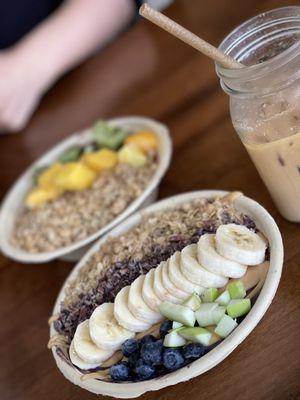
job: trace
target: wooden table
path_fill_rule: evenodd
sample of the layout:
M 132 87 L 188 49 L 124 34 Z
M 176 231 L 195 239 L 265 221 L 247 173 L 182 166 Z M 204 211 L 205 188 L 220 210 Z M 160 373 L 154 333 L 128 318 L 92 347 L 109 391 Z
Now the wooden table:
M 62 138 L 91 124 L 96 118 L 124 115 L 146 115 L 162 121 L 170 127 L 174 144 L 174 158 L 160 189 L 160 197 L 197 189 L 213 189 L 240 190 L 266 207 L 275 218 L 283 235 L 285 247 L 285 263 L 282 279 L 275 299 L 263 319 L 254 331 L 227 359 L 212 370 L 197 378 L 157 392 L 144 395 L 143 399 L 185 400 L 208 399 L 221 400 L 262 399 L 295 400 L 300 398 L 300 311 L 300 278 L 299 225 L 288 223 L 280 217 L 254 167 L 233 129 L 229 116 L 228 99 L 221 89 L 212 63 L 192 49 L 145 21 L 140 21 L 102 52 L 62 79 L 45 97 L 26 130 L 19 135 L 0 137 L 0 195 L 2 196 L 26 166 Z M 58 290 L 74 265 L 59 260 L 43 265 L 24 265 L 11 261 L 0 255 L 0 400 L 55 399 L 95 399 L 95 396 L 73 385 L 65 379 L 57 369 L 51 354 L 46 348 L 48 333 L 47 319 L 50 315 Z M 235 26 L 244 20 L 262 11 L 299 2 L 279 0 L 211 0 L 207 2 L 196 0 L 179 0 L 167 10 L 168 15 L 216 45 Z

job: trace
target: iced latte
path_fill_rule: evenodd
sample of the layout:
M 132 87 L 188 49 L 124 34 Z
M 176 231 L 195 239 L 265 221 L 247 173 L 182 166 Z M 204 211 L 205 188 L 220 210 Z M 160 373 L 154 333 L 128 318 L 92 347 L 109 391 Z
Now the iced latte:
M 245 66 L 239 69 L 228 69 L 217 65 L 217 72 L 220 77 L 223 90 L 230 95 L 230 111 L 233 124 L 262 178 L 281 214 L 287 219 L 294 222 L 300 222 L 300 7 L 285 7 L 262 14 L 244 23 L 226 37 L 219 48 Z

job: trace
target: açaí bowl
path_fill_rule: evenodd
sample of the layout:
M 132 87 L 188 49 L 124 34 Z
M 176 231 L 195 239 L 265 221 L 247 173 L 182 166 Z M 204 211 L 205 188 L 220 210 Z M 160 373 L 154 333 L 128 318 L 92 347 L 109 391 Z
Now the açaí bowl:
M 38 263 L 47 262 L 54 259 L 59 258 L 72 261 L 79 260 L 95 240 L 105 234 L 135 211 L 152 203 L 156 200 L 157 196 L 159 183 L 165 174 L 170 163 L 172 151 L 172 145 L 168 128 L 164 125 L 149 118 L 137 117 L 122 117 L 108 120 L 109 124 L 116 126 L 121 126 L 129 131 L 146 130 L 153 130 L 159 138 L 160 142 L 158 151 L 159 155 L 159 159 L 158 168 L 141 195 L 134 200 L 127 208 L 108 224 L 99 230 L 84 239 L 50 252 L 36 253 L 31 253 L 18 248 L 11 244 L 10 240 L 16 219 L 17 215 L 24 206 L 24 199 L 27 193 L 32 186 L 32 178 L 34 170 L 38 167 L 52 163 L 65 150 L 75 144 L 84 144 L 91 140 L 91 128 L 82 132 L 74 134 L 58 144 L 29 167 L 17 181 L 7 194 L 3 201 L 0 213 L 0 249 L 7 256 L 18 261 L 25 263 Z
M 54 347 L 52 350 L 57 366 L 66 378 L 75 384 L 93 393 L 112 396 L 118 398 L 135 398 L 148 391 L 153 391 L 188 380 L 202 374 L 215 366 L 223 360 L 246 338 L 259 322 L 269 307 L 276 292 L 280 280 L 283 262 L 283 246 L 280 232 L 273 218 L 260 204 L 245 196 L 241 196 L 235 200 L 234 205 L 238 211 L 242 212 L 253 218 L 257 227 L 265 236 L 268 240 L 270 248 L 270 264 L 267 276 L 259 295 L 250 312 L 232 333 L 212 350 L 202 357 L 188 365 L 166 375 L 146 381 L 123 383 L 116 383 L 106 382 L 94 379 L 81 380 L 82 374 L 75 368 L 69 365 L 57 355 Z M 219 195 L 224 195 L 228 192 L 212 190 L 208 191 L 197 191 L 174 196 L 155 203 L 143 210 L 134 214 L 110 232 L 109 236 L 118 236 L 126 232 L 140 222 L 142 215 L 173 207 L 200 197 L 209 198 Z M 67 279 L 58 296 L 53 312 L 54 315 L 59 312 L 61 302 L 64 298 L 65 289 L 70 280 L 73 280 L 80 270 L 86 263 L 93 253 L 100 250 L 107 238 L 107 234 L 97 242 L 75 267 Z M 56 333 L 51 323 L 50 337 Z

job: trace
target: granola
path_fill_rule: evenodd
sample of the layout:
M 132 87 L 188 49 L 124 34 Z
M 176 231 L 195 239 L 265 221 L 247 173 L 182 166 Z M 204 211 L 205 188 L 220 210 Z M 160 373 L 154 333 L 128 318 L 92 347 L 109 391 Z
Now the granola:
M 127 208 L 130 203 L 140 196 L 157 169 L 157 161 L 153 158 L 145 166 L 137 168 L 126 164 L 118 164 L 114 170 L 105 171 L 99 176 L 90 189 L 74 192 L 66 192 L 60 197 L 37 208 L 26 208 L 22 211 L 17 219 L 12 238 L 12 242 L 15 246 L 32 253 L 48 252 L 69 245 L 85 238 L 102 228 Z

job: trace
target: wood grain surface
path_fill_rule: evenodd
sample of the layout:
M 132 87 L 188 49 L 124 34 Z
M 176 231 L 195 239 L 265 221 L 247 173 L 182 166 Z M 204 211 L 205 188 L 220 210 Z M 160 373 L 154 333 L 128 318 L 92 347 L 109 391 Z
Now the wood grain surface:
M 139 21 L 103 51 L 60 80 L 45 97 L 26 129 L 20 134 L 0 137 L 0 196 L 2 197 L 22 171 L 51 146 L 71 133 L 90 125 L 96 118 L 129 115 L 146 115 L 162 121 L 170 127 L 174 144 L 174 157 L 170 168 L 160 187 L 160 197 L 197 189 L 214 189 L 239 190 L 258 201 L 270 211 L 282 232 L 285 248 L 285 263 L 281 282 L 275 299 L 261 322 L 245 341 L 223 362 L 214 369 L 191 381 L 141 396 L 142 400 L 197 400 L 204 399 L 225 400 L 262 399 L 295 400 L 300 398 L 300 226 L 286 222 L 276 210 L 267 191 L 234 130 L 229 117 L 228 98 L 221 90 L 212 62 L 184 44 L 145 21 Z M 59 289 L 74 265 L 59 260 L 43 265 L 21 265 L 0 255 L 0 400 L 33 400 L 37 399 L 82 400 L 95 399 L 95 395 L 76 387 L 63 378 L 46 346 L 48 338 L 47 322 Z M 215 45 L 234 27 L 244 20 L 262 11 L 292 4 L 299 5 L 299 1 L 269 0 L 177 0 L 165 13 Z

